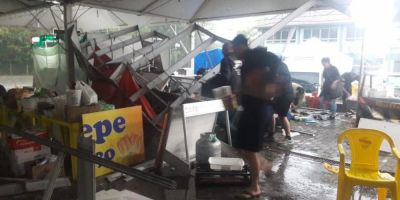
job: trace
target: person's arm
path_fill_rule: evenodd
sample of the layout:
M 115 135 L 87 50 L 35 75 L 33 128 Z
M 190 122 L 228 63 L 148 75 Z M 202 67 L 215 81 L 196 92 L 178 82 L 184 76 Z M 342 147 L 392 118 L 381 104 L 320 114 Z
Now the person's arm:
M 330 75 L 328 70 L 326 69 L 323 70 L 323 71 L 321 86 L 321 91 L 327 90 L 329 87 L 327 83 L 329 83 L 329 77 Z
M 232 66 L 230 66 L 229 58 L 224 58 L 223 60 L 222 58 L 220 69 L 220 74 L 223 75 L 224 78 L 228 81 L 230 81 L 232 76 Z

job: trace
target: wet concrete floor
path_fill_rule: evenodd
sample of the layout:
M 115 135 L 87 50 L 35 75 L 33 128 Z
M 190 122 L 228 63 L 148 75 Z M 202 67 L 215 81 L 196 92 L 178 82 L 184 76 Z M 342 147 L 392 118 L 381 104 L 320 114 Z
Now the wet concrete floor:
M 330 173 L 323 168 L 322 164 L 326 161 L 330 161 L 335 164 L 338 159 L 336 143 L 336 138 L 341 131 L 352 126 L 352 119 L 341 116 L 333 121 L 323 121 L 313 124 L 306 124 L 302 122 L 294 122 L 293 129 L 304 133 L 294 137 L 292 141 L 288 141 L 278 134 L 275 143 L 265 144 L 265 148 L 261 153 L 264 157 L 273 162 L 274 166 L 273 168 L 274 174 L 268 177 L 261 176 L 262 196 L 258 199 L 269 200 L 330 200 L 336 199 L 336 195 L 337 175 Z M 96 188 L 99 190 L 105 190 L 113 188 L 119 190 L 127 189 L 157 200 L 190 200 L 194 199 L 203 200 L 225 200 L 234 199 L 234 195 L 239 193 L 245 189 L 245 186 L 213 185 L 208 185 L 196 186 L 193 174 L 190 178 L 174 176 L 180 172 L 169 172 L 167 168 L 169 176 L 178 182 L 178 190 L 167 190 L 139 180 L 134 179 L 133 181 L 127 182 L 120 180 L 110 183 L 103 182 Z M 375 191 L 372 189 L 358 187 L 354 189 L 354 199 L 375 199 Z M 75 188 L 70 189 L 57 189 L 54 195 L 53 199 L 76 199 Z M 395 163 L 387 154 L 382 155 L 382 167 L 387 171 L 393 171 Z M 40 197 L 40 193 L 29 197 L 25 196 L 13 197 L 6 199 L 34 199 Z M 235 152 L 225 145 L 223 150 L 226 155 L 233 155 Z

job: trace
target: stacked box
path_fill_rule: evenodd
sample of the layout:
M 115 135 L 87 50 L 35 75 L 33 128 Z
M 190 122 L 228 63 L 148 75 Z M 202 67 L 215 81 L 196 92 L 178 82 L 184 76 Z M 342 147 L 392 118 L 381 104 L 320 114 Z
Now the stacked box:
M 11 135 L 7 141 L 10 153 L 10 161 L 11 167 L 16 176 L 21 176 L 26 174 L 26 167 L 34 161 L 39 160 L 37 159 L 42 159 L 50 155 L 51 155 L 51 149 L 48 147 L 29 140 L 16 135 Z M 48 131 L 41 131 L 35 130 L 33 131 L 25 131 L 35 135 L 41 138 L 48 138 Z

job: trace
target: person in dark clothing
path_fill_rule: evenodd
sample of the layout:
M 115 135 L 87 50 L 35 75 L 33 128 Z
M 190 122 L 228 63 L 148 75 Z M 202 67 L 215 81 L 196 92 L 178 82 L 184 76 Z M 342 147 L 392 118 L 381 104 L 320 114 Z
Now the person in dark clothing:
M 233 47 L 231 42 L 228 42 L 223 45 L 223 53 L 224 57 L 221 61 L 220 68 L 220 73 L 224 79 L 225 83 L 225 85 L 227 85 L 231 86 L 232 90 L 236 93 L 239 89 L 240 85 L 240 77 L 236 70 L 235 69 L 234 56 L 234 52 Z
M 0 103 L 4 103 L 5 99 L 7 95 L 7 91 L 4 86 L 0 84 Z
M 351 96 L 352 94 L 352 87 L 351 83 L 354 81 L 359 80 L 359 76 L 356 74 L 352 72 L 345 72 L 347 73 L 343 73 L 341 77 L 344 82 L 344 91 L 342 96 L 343 106 L 345 111 L 348 111 L 347 104 L 347 98 Z
M 322 109 L 327 110 L 328 108 L 327 104 L 329 104 L 330 110 L 330 119 L 334 119 L 336 114 L 337 107 L 336 102 L 336 98 L 338 97 L 335 97 L 332 90 L 332 86 L 334 82 L 340 79 L 340 75 L 338 70 L 337 67 L 333 66 L 331 63 L 329 58 L 325 57 L 321 61 L 324 68 L 322 76 L 323 80 L 322 89 L 320 96 L 320 105 Z
M 239 151 L 244 159 L 248 162 L 251 176 L 251 186 L 244 192 L 236 195 L 237 198 L 244 199 L 249 199 L 260 196 L 261 190 L 259 183 L 259 171 L 262 170 L 266 173 L 269 173 L 273 165 L 258 153 L 263 148 L 263 140 L 266 126 L 271 123 L 273 114 L 272 99 L 277 94 L 277 87 L 275 83 L 276 73 L 279 62 L 279 58 L 275 55 L 262 48 L 249 49 L 247 45 L 247 40 L 243 35 L 239 35 L 232 41 L 236 55 L 243 63 L 241 70 L 241 78 L 242 82 L 241 93 L 241 105 L 243 109 L 242 113 L 239 119 L 237 137 L 237 141 L 234 145 Z
M 219 87 L 228 85 L 232 87 L 232 91 L 236 92 L 239 90 L 240 80 L 239 74 L 235 72 L 234 66 L 233 55 L 234 53 L 232 45 L 230 42 L 223 44 L 223 53 L 224 57 L 221 61 L 220 66 L 220 72 L 213 77 L 209 79 L 206 83 L 203 83 L 201 92 L 202 96 L 212 98 L 214 97 L 212 90 Z
M 281 61 L 277 70 L 277 81 L 281 86 L 281 94 L 277 97 L 274 100 L 273 108 L 274 108 L 275 113 L 277 113 L 280 121 L 284 129 L 286 136 L 287 140 L 291 140 L 290 128 L 290 123 L 287 117 L 290 107 L 290 106 L 294 100 L 294 94 L 292 86 L 291 76 L 287 66 L 285 63 L 282 62 Z M 272 141 L 273 141 L 273 134 L 275 131 L 275 119 L 273 116 L 272 131 L 267 140 Z
M 248 45 L 248 41 L 246 37 L 244 35 L 240 34 L 236 36 L 232 41 L 233 49 L 235 57 L 243 61 L 244 59 L 244 58 L 250 50 L 249 46 Z
M 197 71 L 196 75 L 200 77 L 198 78 L 200 78 L 206 74 L 207 70 L 205 68 L 201 68 Z
M 220 72 L 220 74 L 224 77 L 226 82 L 229 83 L 231 83 L 233 71 L 234 69 L 234 63 L 232 58 L 231 58 L 234 52 L 233 49 L 232 44 L 229 42 L 224 44 L 222 49 L 224 57 L 221 61 Z

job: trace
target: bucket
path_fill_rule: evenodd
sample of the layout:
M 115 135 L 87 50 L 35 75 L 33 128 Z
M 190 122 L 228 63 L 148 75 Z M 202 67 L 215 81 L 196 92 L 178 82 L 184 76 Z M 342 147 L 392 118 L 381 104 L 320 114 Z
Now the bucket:
M 218 99 L 222 99 L 223 102 L 226 109 L 228 110 L 232 110 L 236 108 L 237 106 L 237 101 L 236 96 L 232 94 L 232 91 L 231 86 L 224 86 L 213 89 L 213 91 L 214 97 Z
M 213 93 L 215 98 L 222 99 L 228 96 L 231 96 L 232 94 L 232 90 L 230 86 L 223 86 L 221 87 L 220 87 L 213 89 Z
M 67 90 L 66 94 L 67 98 L 67 105 L 70 106 L 80 106 L 82 91 L 83 90 Z

